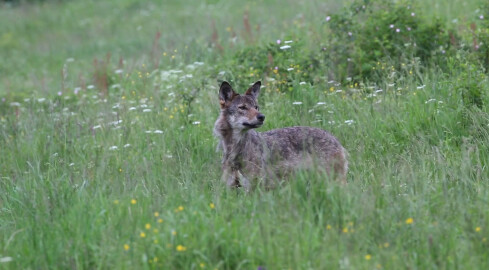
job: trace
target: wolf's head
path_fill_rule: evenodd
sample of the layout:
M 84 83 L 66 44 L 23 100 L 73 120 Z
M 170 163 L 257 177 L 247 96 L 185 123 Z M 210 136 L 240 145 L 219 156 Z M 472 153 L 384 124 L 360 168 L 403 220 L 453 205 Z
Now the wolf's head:
M 257 81 L 243 95 L 236 93 L 228 82 L 223 82 L 220 87 L 219 95 L 221 110 L 221 117 L 224 117 L 232 129 L 246 131 L 253 128 L 257 128 L 263 125 L 265 116 L 259 112 L 259 108 L 257 102 L 257 98 L 260 91 L 261 82 Z

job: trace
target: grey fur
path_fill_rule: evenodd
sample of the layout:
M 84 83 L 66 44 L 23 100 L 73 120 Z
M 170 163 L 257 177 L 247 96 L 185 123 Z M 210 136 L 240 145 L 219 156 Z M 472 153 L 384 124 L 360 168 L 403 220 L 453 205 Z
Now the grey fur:
M 254 130 L 263 124 L 265 116 L 259 112 L 258 105 L 256 100 L 259 94 L 261 82 L 257 82 L 243 95 L 237 94 L 227 82 L 223 82 L 219 93 L 221 108 L 220 116 L 215 123 L 214 134 L 220 139 L 218 147 L 223 151 L 222 167 L 223 173 L 222 177 L 228 186 L 233 187 L 243 186 L 248 191 L 255 187 L 260 181 L 267 188 L 273 188 L 289 175 L 298 169 L 305 168 L 313 168 L 323 169 L 328 175 L 333 175 L 341 181 L 345 183 L 348 166 L 345 150 L 337 139 L 328 132 L 318 128 L 310 127 L 290 127 L 272 130 L 260 133 Z

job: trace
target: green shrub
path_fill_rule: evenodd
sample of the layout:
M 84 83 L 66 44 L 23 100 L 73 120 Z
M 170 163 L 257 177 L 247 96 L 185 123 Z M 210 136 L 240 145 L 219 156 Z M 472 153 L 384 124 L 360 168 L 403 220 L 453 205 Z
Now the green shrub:
M 450 47 L 450 39 L 448 33 L 443 28 L 439 20 L 429 21 L 422 16 L 420 10 L 414 6 L 405 2 L 396 2 L 389 0 L 360 0 L 354 2 L 351 7 L 337 14 L 327 17 L 327 39 L 324 46 L 324 62 L 331 68 L 334 79 L 342 81 L 349 77 L 355 80 L 371 79 L 376 70 L 377 62 L 386 61 L 393 63 L 395 69 L 399 69 L 402 63 L 417 57 L 425 64 L 435 56 L 446 55 Z
M 476 20 L 480 23 L 476 24 L 472 24 L 471 29 L 472 27 L 473 41 L 472 48 L 485 69 L 487 73 L 489 70 L 489 4 L 485 4 L 481 9 L 482 12 L 478 15 Z
M 247 47 L 237 52 L 232 58 L 231 62 L 227 64 L 226 71 L 229 73 L 221 79 L 233 81 L 238 87 L 245 88 L 250 82 L 266 78 L 276 86 L 276 90 L 281 91 L 291 91 L 293 82 L 307 81 L 312 83 L 314 79 L 314 73 L 318 71 L 319 63 L 315 54 L 307 49 L 303 42 L 294 40 L 288 41 L 278 41 L 275 43 L 271 43 L 257 47 Z

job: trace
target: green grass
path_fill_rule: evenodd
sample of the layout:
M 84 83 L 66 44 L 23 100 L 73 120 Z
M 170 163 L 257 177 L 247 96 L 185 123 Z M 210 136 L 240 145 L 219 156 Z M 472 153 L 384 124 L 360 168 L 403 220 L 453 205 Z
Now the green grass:
M 265 83 L 259 102 L 267 120 L 262 130 L 295 125 L 307 125 L 321 127 L 334 133 L 349 152 L 350 168 L 347 185 L 341 185 L 313 172 L 302 172 L 281 188 L 268 192 L 259 190 L 250 194 L 227 189 L 220 179 L 220 159 L 212 129 L 219 112 L 217 96 L 219 71 L 227 71 L 236 51 L 287 38 L 304 42 L 310 48 L 321 38 L 320 31 L 325 15 L 340 8 L 341 1 L 327 3 L 288 1 L 290 8 L 278 1 L 253 1 L 244 5 L 236 1 L 196 1 L 191 4 L 125 0 L 116 2 L 92 1 L 51 2 L 0 8 L 0 98 L 0 148 L 0 268 L 15 269 L 95 269 L 256 269 L 260 266 L 275 269 L 486 269 L 489 265 L 489 180 L 488 107 L 469 109 L 465 108 L 455 82 L 463 76 L 454 71 L 448 75 L 435 68 L 393 81 L 387 77 L 372 90 L 383 89 L 374 96 L 369 83 L 356 86 L 291 82 L 291 92 L 280 88 L 278 83 L 258 77 L 234 73 L 236 85 L 263 79 Z M 440 1 L 426 8 L 427 15 L 439 16 L 449 23 L 456 17 L 461 21 L 473 15 L 479 1 Z M 212 46 L 212 18 L 215 22 L 224 53 Z M 248 9 L 253 36 L 248 42 L 242 17 Z M 112 55 L 106 66 L 97 71 L 93 59 L 105 60 L 107 52 Z M 96 79 L 105 75 L 109 84 L 107 95 Z M 236 31 L 239 40 L 232 47 L 227 26 Z M 162 35 L 154 50 L 153 41 L 158 30 Z M 172 70 L 182 70 L 169 76 L 163 74 Z M 65 79 L 60 79 L 65 64 Z M 189 105 L 184 100 L 195 97 Z

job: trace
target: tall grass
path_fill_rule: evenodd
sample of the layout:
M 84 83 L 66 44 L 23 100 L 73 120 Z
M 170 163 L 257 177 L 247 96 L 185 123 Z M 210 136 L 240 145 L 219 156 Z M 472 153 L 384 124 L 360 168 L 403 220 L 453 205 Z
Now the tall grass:
M 290 2 L 296 9 L 288 8 L 273 1 L 254 1 L 243 7 L 239 2 L 210 1 L 189 6 L 182 3 L 161 4 L 126 0 L 115 3 L 75 1 L 59 4 L 24 5 L 0 10 L 0 24 L 12 33 L 18 30 L 27 35 L 15 39 L 18 44 L 0 53 L 4 60 L 0 65 L 7 76 L 2 79 L 4 101 L 0 108 L 0 268 L 15 269 L 49 268 L 158 269 L 380 269 L 427 269 L 438 268 L 487 269 L 489 265 L 489 192 L 487 162 L 489 156 L 487 127 L 489 119 L 486 107 L 466 109 L 455 83 L 458 79 L 456 71 L 450 76 L 435 68 L 390 82 L 388 78 L 378 84 L 342 85 L 292 82 L 290 91 L 279 88 L 271 80 L 266 83 L 259 101 L 267 120 L 262 130 L 295 125 L 307 125 L 321 127 L 334 133 L 349 152 L 350 169 L 346 186 L 313 172 L 299 172 L 292 181 L 271 192 L 257 191 L 250 194 L 226 188 L 220 179 L 220 158 L 211 129 L 219 111 L 217 99 L 217 78 L 236 48 L 283 39 L 290 28 L 296 41 L 318 38 L 315 28 L 324 18 L 323 13 L 339 7 L 341 3 Z M 253 27 L 253 41 L 246 41 L 242 17 L 246 9 L 253 23 L 263 25 L 259 32 Z M 464 18 L 459 9 L 446 12 L 439 6 L 430 11 L 439 16 Z M 234 28 L 240 40 L 232 48 L 226 27 Z M 209 18 L 214 19 L 219 39 L 213 39 Z M 93 62 L 95 57 L 104 66 L 97 76 Z M 15 17 L 21 18 L 8 27 L 1 21 Z M 63 91 L 60 70 L 67 65 Z M 462 9 L 474 11 L 477 3 L 470 2 Z M 42 79 L 32 74 L 41 74 L 46 78 L 45 90 L 39 83 Z M 80 24 L 83 17 L 88 21 L 89 31 Z M 156 31 L 161 31 L 161 39 L 154 45 Z M 216 46 L 218 42 L 225 48 L 221 54 Z M 73 39 L 76 32 L 88 36 Z M 108 84 L 96 84 L 98 76 Z M 64 25 L 56 18 L 73 22 Z M 454 0 L 447 7 L 461 3 Z M 303 8 L 303 18 L 296 15 Z

